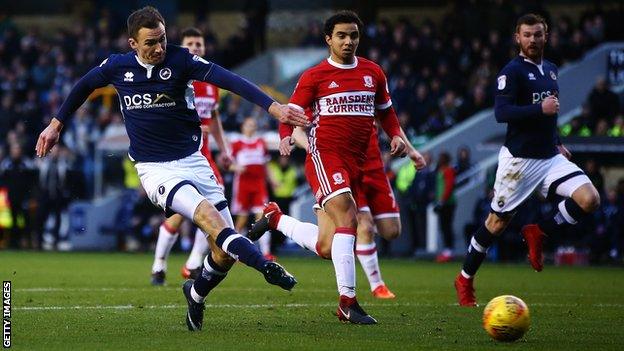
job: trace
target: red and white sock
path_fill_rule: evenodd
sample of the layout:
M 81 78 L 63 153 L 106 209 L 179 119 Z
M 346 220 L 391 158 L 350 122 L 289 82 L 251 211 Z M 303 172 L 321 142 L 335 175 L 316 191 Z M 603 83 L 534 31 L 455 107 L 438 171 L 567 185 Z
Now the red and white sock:
M 286 236 L 296 242 L 300 246 L 313 252 L 318 254 L 316 247 L 318 240 L 319 231 L 317 226 L 311 223 L 303 222 L 288 215 L 282 214 L 276 226 L 277 230 L 281 231 Z
M 332 245 L 331 258 L 335 269 L 338 291 L 340 296 L 355 297 L 355 287 L 356 283 L 354 255 L 354 248 L 356 232 L 355 228 L 337 227 L 333 238 Z
M 201 267 L 203 262 L 204 258 L 208 252 L 209 245 L 205 233 L 201 229 L 197 228 L 195 235 L 194 244 L 185 265 L 187 269 L 195 269 Z
M 155 255 L 154 262 L 152 268 L 152 272 L 162 271 L 166 271 L 167 267 L 167 259 L 171 250 L 177 239 L 178 233 L 174 229 L 169 227 L 166 222 L 162 222 L 164 223 L 159 227 L 159 233 L 155 250 Z
M 377 251 L 375 242 L 367 244 L 357 244 L 355 252 L 365 273 L 367 277 L 372 291 L 374 291 L 378 287 L 384 284 L 381 275 L 378 259 Z

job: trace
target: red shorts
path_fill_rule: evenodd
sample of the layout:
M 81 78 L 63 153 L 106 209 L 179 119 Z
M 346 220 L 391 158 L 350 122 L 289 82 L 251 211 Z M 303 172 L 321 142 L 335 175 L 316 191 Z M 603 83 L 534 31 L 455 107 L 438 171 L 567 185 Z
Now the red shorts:
M 355 200 L 358 192 L 361 181 L 361 169 L 358 164 L 357 160 L 335 153 L 318 151 L 307 155 L 305 163 L 305 174 L 318 204 L 323 207 L 326 201 L 340 194 L 347 192 L 351 192 Z
M 356 200 L 359 211 L 370 211 L 374 219 L 393 217 L 399 217 L 399 208 L 394 196 L 393 191 L 383 168 L 378 168 L 373 170 L 365 171 L 361 181 L 360 190 L 357 195 Z
M 262 182 L 241 182 L 238 176 L 234 178 L 232 199 L 233 203 L 231 207 L 232 214 L 239 215 L 243 215 L 251 213 L 261 213 L 265 205 L 268 201 L 268 191 L 266 183 L 263 178 Z

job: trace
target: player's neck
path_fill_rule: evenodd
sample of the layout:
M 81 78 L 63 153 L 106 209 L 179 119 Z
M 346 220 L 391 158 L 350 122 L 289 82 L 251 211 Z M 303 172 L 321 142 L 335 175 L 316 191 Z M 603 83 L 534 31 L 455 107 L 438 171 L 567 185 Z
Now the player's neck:
M 521 51 L 520 54 L 524 59 L 538 66 L 542 64 L 543 62 L 543 55 L 540 55 L 540 56 L 536 58 L 532 58 L 528 56 Z
M 350 60 L 346 60 L 339 57 L 333 54 L 332 53 L 328 59 L 329 63 L 334 66 L 340 68 L 353 68 L 357 65 L 358 59 L 354 56 L 351 57 L 350 62 L 347 62 Z

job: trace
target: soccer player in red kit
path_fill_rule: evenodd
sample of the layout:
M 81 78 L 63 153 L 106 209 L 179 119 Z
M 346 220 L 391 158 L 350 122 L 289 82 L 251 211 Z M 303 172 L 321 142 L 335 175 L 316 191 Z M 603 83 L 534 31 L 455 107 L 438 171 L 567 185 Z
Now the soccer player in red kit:
M 366 59 L 355 56 L 363 24 L 357 15 L 350 11 L 342 11 L 329 18 L 324 25 L 325 38 L 330 50 L 330 57 L 302 74 L 289 103 L 304 110 L 310 108 L 312 112 L 312 124 L 309 140 L 309 150 L 305 164 L 306 177 L 318 203 L 328 215 L 336 228 L 331 240 L 331 258 L 334 265 L 340 298 L 337 313 L 339 320 L 362 324 L 373 324 L 377 322 L 361 308 L 355 297 L 355 272 L 354 251 L 357 223 L 357 206 L 354 199 L 357 195 L 370 136 L 373 132 L 375 115 L 379 118 L 382 127 L 391 139 L 391 155 L 404 156 L 405 144 L 402 139 L 399 124 L 391 102 L 384 73 L 378 65 Z M 275 216 L 270 220 L 280 220 Z
M 267 175 L 266 164 L 269 159 L 268 150 L 263 138 L 257 135 L 257 121 L 252 117 L 246 117 L 241 127 L 242 137 L 232 143 L 232 154 L 234 158 L 233 168 L 235 172 L 232 199 L 232 214 L 236 215 L 235 228 L 239 233 L 243 233 L 246 228 L 250 212 L 257 219 L 261 217 L 264 205 L 268 200 Z M 267 232 L 259 240 L 261 251 L 266 258 L 271 260 L 275 259 L 270 250 L 271 233 Z
M 195 108 L 201 120 L 202 142 L 201 151 L 208 161 L 220 185 L 224 184 L 218 168 L 211 154 L 209 146 L 209 132 L 213 137 L 220 151 L 219 159 L 223 166 L 227 168 L 232 164 L 232 158 L 218 113 L 219 92 L 217 87 L 209 83 L 198 81 L 193 81 L 194 101 Z M 152 268 L 152 277 L 151 281 L 153 285 L 164 285 L 165 275 L 167 267 L 167 259 L 170 251 L 178 237 L 178 231 L 183 219 L 181 215 L 175 214 L 163 221 L 160 227 L 155 252 L 154 262 Z M 181 273 L 184 278 L 195 277 L 201 270 L 203 259 L 208 250 L 208 243 L 203 233 L 197 228 L 193 248 L 185 264 L 181 269 Z M 188 28 L 181 33 L 181 46 L 189 49 L 190 53 L 200 56 L 205 55 L 205 46 L 202 32 L 195 28 Z
M 401 233 L 401 224 L 398 205 L 395 200 L 393 192 L 386 174 L 378 142 L 377 131 L 374 127 L 368 147 L 366 159 L 363 169 L 364 175 L 355 200 L 358 206 L 358 222 L 355 252 L 369 281 L 371 292 L 374 297 L 381 299 L 390 299 L 395 297 L 383 281 L 381 274 L 374 237 L 375 233 L 387 240 L 395 240 Z M 295 218 L 282 214 L 276 203 L 270 202 L 263 211 L 281 219 L 273 223 L 277 227 L 271 227 L 268 220 L 257 221 L 250 232 L 249 237 L 253 239 L 268 229 L 278 230 L 304 248 L 311 250 L 321 257 L 329 258 L 331 254 L 331 239 L 335 229 L 334 225 L 329 216 L 317 205 L 313 206 L 318 219 L 318 226 L 300 221 Z M 309 150 L 308 135 L 300 128 L 294 129 L 288 125 L 280 124 L 280 141 L 279 150 L 281 155 L 289 156 L 293 147 L 293 142 L 305 150 Z M 426 166 L 426 162 L 422 156 L 411 144 L 402 130 L 401 131 L 408 150 L 407 154 L 418 170 Z

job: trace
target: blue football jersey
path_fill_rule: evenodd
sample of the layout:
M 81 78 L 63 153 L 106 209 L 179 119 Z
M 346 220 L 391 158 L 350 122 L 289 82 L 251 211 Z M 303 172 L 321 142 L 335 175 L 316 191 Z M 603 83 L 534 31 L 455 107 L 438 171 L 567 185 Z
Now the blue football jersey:
M 140 62 L 134 51 L 124 54 L 114 54 L 90 71 L 77 83 L 59 111 L 58 118 L 63 124 L 84 101 L 90 92 L 97 88 L 111 84 L 116 88 L 130 143 L 129 154 L 132 159 L 141 162 L 160 162 L 180 159 L 198 151 L 201 139 L 200 121 L 194 106 L 193 80 L 210 82 L 239 94 L 245 98 L 267 109 L 273 100 L 248 81 L 222 68 L 195 55 L 190 54 L 188 50 L 174 45 L 167 45 L 166 55 L 162 63 L 151 65 Z
M 557 127 L 557 115 L 546 115 L 542 113 L 541 102 L 550 95 L 558 96 L 559 90 L 557 80 L 559 69 L 552 63 L 543 59 L 541 65 L 536 64 L 524 57 L 518 56 L 507 64 L 501 71 L 497 77 L 495 104 L 495 116 L 498 122 L 507 124 L 507 130 L 504 144 L 514 157 L 545 159 L 555 156 L 558 152 L 556 147 L 559 142 Z

